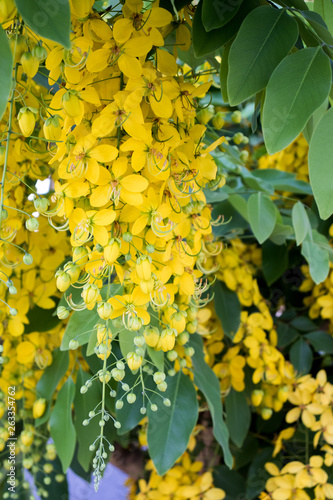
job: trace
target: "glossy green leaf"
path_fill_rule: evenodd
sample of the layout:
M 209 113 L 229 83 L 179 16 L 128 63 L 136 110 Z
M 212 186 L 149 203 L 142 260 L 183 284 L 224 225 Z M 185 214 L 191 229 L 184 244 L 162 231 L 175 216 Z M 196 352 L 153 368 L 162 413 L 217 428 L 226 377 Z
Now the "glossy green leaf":
M 69 362 L 69 354 L 67 351 L 63 352 L 57 349 L 52 353 L 53 360 L 51 365 L 46 368 L 42 376 L 39 380 L 37 384 L 37 393 L 39 397 L 42 397 L 48 400 L 51 400 L 54 392 L 59 382 L 65 374 L 68 368 Z
M 203 342 L 202 337 L 197 334 L 193 334 L 190 338 L 190 345 L 194 348 L 195 352 L 192 358 L 194 373 L 194 382 L 203 394 L 208 404 L 213 423 L 213 432 L 216 439 L 223 449 L 224 456 L 224 460 L 227 466 L 231 468 L 233 464 L 233 460 L 229 446 L 229 434 L 228 429 L 224 421 L 222 411 L 222 406 L 219 381 L 212 369 L 207 364 L 204 359 L 203 346 Z
M 269 286 L 282 276 L 288 267 L 288 247 L 285 245 L 275 245 L 270 241 L 266 241 L 262 246 L 262 270 L 266 281 Z
M 197 57 L 200 57 L 211 53 L 225 45 L 237 32 L 243 20 L 249 12 L 259 4 L 259 0 L 244 0 L 235 16 L 224 26 L 222 28 L 214 29 L 208 32 L 205 29 L 202 22 L 202 7 L 203 1 L 201 0 L 198 5 L 194 17 L 192 27 L 192 35 L 194 51 Z
M 239 392 L 232 388 L 225 399 L 226 419 L 227 426 L 232 441 L 240 448 L 244 441 L 249 429 L 251 421 L 251 411 L 244 392 Z
M 25 333 L 38 332 L 47 332 L 51 330 L 57 326 L 60 321 L 58 317 L 52 314 L 56 311 L 56 308 L 52 309 L 44 309 L 34 305 L 33 309 L 30 309 L 27 315 L 29 322 L 25 327 Z
M 273 447 L 266 447 L 259 452 L 250 465 L 247 476 L 246 500 L 258 499 L 258 495 L 265 489 L 265 485 L 268 478 L 271 477 L 265 469 L 265 463 L 273 461 L 272 460 Z
M 244 478 L 240 473 L 235 470 L 229 470 L 226 466 L 222 465 L 214 468 L 214 486 L 217 488 L 221 488 L 226 494 L 224 500 L 234 500 L 246 498 L 245 494 L 246 486 Z
M 305 208 L 303 204 L 299 201 L 293 206 L 292 213 L 292 220 L 295 233 L 296 241 L 297 245 L 300 245 L 305 239 L 311 228 L 310 222 Z
M 243 1 L 244 0 L 203 0 L 202 15 L 202 20 L 205 30 L 209 32 L 210 31 L 221 27 L 226 25 L 237 13 Z
M 306 341 L 302 337 L 293 344 L 290 350 L 290 360 L 296 370 L 300 374 L 306 374 L 310 372 L 312 366 L 313 358 L 313 354 L 311 349 Z
M 331 0 L 314 0 L 314 11 L 321 15 L 322 18 L 325 22 L 327 26 L 331 33 L 333 32 L 333 5 Z
M 299 337 L 300 334 L 299 334 L 297 330 L 293 328 L 289 325 L 284 323 L 279 323 L 277 328 L 278 340 L 278 347 L 284 348 L 290 344 Z
M 70 41 L 71 19 L 69 0 L 15 0 L 18 11 L 27 25 L 36 33 L 41 36 L 54 41 L 62 45 L 68 49 L 70 48 Z
M 314 282 L 318 284 L 322 282 L 327 278 L 329 271 L 330 264 L 329 263 L 329 255 L 327 251 L 319 246 L 318 244 L 309 240 L 305 240 L 302 245 L 302 249 L 301 252 L 309 264 L 309 268 L 310 274 Z
M 277 212 L 274 203 L 266 196 L 259 192 L 250 196 L 248 203 L 248 216 L 251 228 L 254 235 L 260 244 L 267 240 L 274 230 L 277 216 Z
M 305 138 L 308 143 L 309 144 L 315 129 L 318 123 L 327 110 L 328 106 L 329 99 L 326 99 L 322 105 L 318 108 L 310 118 L 308 122 L 303 131 L 303 134 Z
M 0 119 L 1 119 L 6 109 L 12 84 L 13 57 L 9 44 L 8 38 L 6 33 L 0 25 Z
M 287 147 L 299 134 L 304 128 L 310 117 L 328 96 L 331 86 L 331 71 L 329 58 L 324 53 L 320 47 L 303 49 L 284 58 L 274 71 L 267 86 L 262 118 L 262 125 L 266 148 L 269 154 L 273 154 Z
M 159 371 L 164 372 L 164 353 L 161 349 L 161 351 L 157 351 L 151 347 L 147 345 L 147 351 L 149 356 L 151 360 Z
M 298 330 L 302 332 L 307 332 L 315 330 L 317 328 L 316 324 L 307 317 L 305 316 L 297 316 L 291 320 L 290 325 Z
M 57 453 L 62 464 L 63 472 L 65 473 L 69 467 L 74 454 L 76 439 L 76 431 L 72 419 L 72 405 L 75 393 L 75 385 L 72 379 L 70 377 L 62 387 L 59 392 L 50 418 L 50 434 L 53 440 L 57 450 Z
M 252 175 L 258 178 L 262 179 L 271 184 L 276 191 L 288 191 L 292 192 L 296 194 L 307 194 L 312 195 L 311 187 L 309 183 L 296 179 L 296 175 L 293 173 L 280 170 L 276 169 L 257 169 L 252 172 Z
M 270 77 L 276 67 L 289 52 L 296 42 L 298 34 L 297 22 L 283 10 L 273 9 L 269 6 L 262 6 L 253 10 L 245 19 L 231 47 L 229 56 L 228 91 L 231 106 L 237 105 L 266 87 Z
M 102 396 L 99 382 L 94 381 L 92 385 L 85 394 L 80 394 L 80 389 L 90 377 L 89 373 L 84 372 L 81 367 L 80 368 L 77 374 L 75 395 L 74 402 L 74 425 L 76 430 L 78 446 L 77 457 L 78 460 L 83 469 L 87 472 L 95 452 L 89 450 L 89 447 L 99 434 L 100 430 L 99 422 L 100 418 L 97 416 L 90 420 L 89 426 L 87 427 L 82 424 L 83 420 L 87 419 L 89 412 L 93 410 L 100 403 Z
M 312 345 L 316 352 L 323 352 L 327 354 L 333 354 L 333 340 L 332 336 L 328 333 L 324 331 L 313 331 L 315 332 L 308 333 L 304 336 L 310 343 Z
M 197 422 L 198 414 L 198 410 L 197 393 L 191 380 L 180 371 L 173 377 L 167 377 L 168 389 L 162 396 L 169 398 L 171 402 L 171 406 L 167 407 L 163 404 L 161 398 L 153 394 L 151 398 L 154 403 L 158 405 L 158 410 L 154 413 L 148 406 L 148 426 L 147 437 L 149 454 L 154 464 L 159 475 L 163 475 L 173 466 L 176 461 L 186 450 L 190 436 Z
M 227 288 L 227 287 L 222 281 L 217 281 L 213 286 L 215 310 L 221 322 L 224 333 L 230 338 L 232 339 L 236 333 L 240 325 L 241 306 L 237 294 L 233 291 Z
M 227 81 L 229 69 L 229 66 L 228 61 L 231 45 L 232 40 L 231 40 L 225 44 L 222 55 L 221 59 L 220 70 L 220 78 L 221 92 L 223 100 L 226 103 L 230 102 L 229 101 L 227 86 Z
M 333 108 L 330 108 L 323 116 L 318 123 L 311 140 L 309 151 L 309 168 L 310 180 L 314 195 L 318 208 L 320 216 L 324 220 L 333 214 L 333 183 L 332 168 L 333 146 L 332 136 L 333 132 Z
M 119 332 L 119 342 L 122 355 L 126 358 L 127 354 L 131 352 L 135 351 L 134 339 L 135 333 L 131 331 L 124 328 Z

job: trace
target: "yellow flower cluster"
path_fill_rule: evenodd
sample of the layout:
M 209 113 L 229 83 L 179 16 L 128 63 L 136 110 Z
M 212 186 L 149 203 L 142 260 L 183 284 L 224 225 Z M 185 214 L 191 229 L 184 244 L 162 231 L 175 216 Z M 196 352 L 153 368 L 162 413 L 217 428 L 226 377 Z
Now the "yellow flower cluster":
M 290 424 L 297 422 L 313 433 L 313 450 L 317 449 L 321 443 L 320 451 L 326 452 L 324 456 L 317 454 L 312 456 L 304 462 L 300 461 L 291 461 L 279 470 L 275 463 L 266 463 L 266 469 L 272 477 L 266 482 L 267 497 L 264 492 L 260 498 L 283 499 L 296 499 L 307 500 L 311 498 L 322 500 L 333 498 L 333 484 L 328 482 L 328 467 L 332 466 L 333 450 L 333 414 L 332 410 L 333 394 L 333 385 L 327 381 L 327 376 L 325 370 L 320 370 L 315 379 L 310 375 L 306 375 L 297 379 L 293 385 L 293 389 L 288 395 L 289 402 L 294 406 L 286 415 L 286 422 Z M 277 455 L 283 447 L 283 441 L 289 440 L 295 436 L 295 427 L 288 427 L 281 432 L 276 441 L 273 457 Z M 313 489 L 314 497 L 310 496 L 308 489 Z M 305 454 L 308 454 L 309 443 L 306 444 Z
M 328 320 L 328 327 L 330 332 L 333 333 L 333 271 L 331 268 L 327 278 L 321 283 L 317 285 L 313 282 L 309 272 L 309 268 L 307 265 L 303 265 L 301 269 L 304 276 L 304 279 L 299 288 L 300 291 L 306 293 L 311 292 L 311 295 L 307 295 L 304 299 L 304 303 L 309 309 L 308 315 L 312 319 L 322 318 L 324 320 Z
M 226 339 L 220 323 L 217 319 L 216 314 L 211 307 L 202 308 L 198 314 L 198 332 L 205 337 L 205 345 L 208 356 L 207 360 L 220 380 L 222 394 L 227 394 L 231 386 L 237 391 L 243 391 L 246 385 L 245 376 L 245 369 L 246 365 L 252 368 L 252 382 L 257 385 L 252 394 L 252 404 L 264 419 L 269 419 L 274 411 L 279 412 L 286 401 L 295 376 L 294 369 L 277 348 L 277 335 L 269 309 L 259 290 L 257 281 L 255 277 L 256 270 L 260 266 L 261 252 L 255 245 L 246 245 L 238 240 L 232 240 L 229 247 L 224 249 L 215 259 L 211 266 L 218 265 L 216 275 L 230 289 L 236 292 L 243 309 L 241 313 L 241 324 L 233 339 L 232 343 Z M 247 308 L 256 306 L 257 312 L 248 312 Z
M 308 165 L 308 151 L 309 147 L 307 142 L 302 134 L 286 148 L 280 152 L 272 155 L 265 154 L 259 159 L 258 168 L 263 169 L 277 169 L 291 173 L 295 173 L 297 178 L 297 179 L 309 182 Z
M 134 485 L 130 496 L 131 500 L 183 500 L 187 499 L 196 500 L 223 500 L 225 497 L 225 493 L 222 489 L 214 487 L 212 473 L 209 471 L 203 472 L 203 463 L 199 461 L 193 461 L 189 453 L 185 452 L 183 456 L 177 461 L 176 465 L 169 470 L 163 477 L 157 474 L 151 461 L 146 464 L 146 469 L 151 472 L 148 481 L 141 479 L 138 482 L 139 492 L 136 492 L 136 484 Z

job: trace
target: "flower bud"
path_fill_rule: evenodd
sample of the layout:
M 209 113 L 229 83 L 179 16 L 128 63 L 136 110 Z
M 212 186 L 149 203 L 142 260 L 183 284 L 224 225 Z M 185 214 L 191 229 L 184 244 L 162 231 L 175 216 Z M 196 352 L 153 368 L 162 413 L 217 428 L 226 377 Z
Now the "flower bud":
M 126 398 L 127 398 L 127 402 L 130 404 L 131 404 L 135 403 L 136 399 L 136 395 L 133 393 L 129 393 Z
M 85 247 L 74 247 L 73 252 L 73 262 L 76 263 L 81 266 L 87 263 L 88 261 L 88 249 Z
M 143 320 L 137 316 L 133 316 L 129 318 L 128 323 L 128 328 L 132 331 L 139 331 L 143 324 Z
M 29 265 L 31 265 L 33 263 L 33 259 L 31 255 L 27 253 L 23 256 L 23 260 L 24 264 Z
M 139 279 L 147 281 L 150 280 L 151 276 L 151 264 L 148 258 L 144 256 L 137 259 L 136 268 L 136 272 L 139 278 Z
M 133 237 L 133 235 L 129 232 L 125 232 L 122 237 L 123 237 L 123 240 L 128 243 L 132 241 Z
M 197 112 L 196 116 L 199 123 L 203 125 L 205 125 L 211 120 L 214 115 L 214 108 L 210 106 L 208 108 L 202 109 L 201 110 Z
M 105 371 L 107 372 L 101 374 L 100 376 L 99 374 L 99 379 L 102 383 L 105 382 L 103 383 L 108 383 L 110 381 L 111 377 L 111 373 L 109 371 Z
M 239 110 L 232 112 L 231 118 L 232 122 L 239 124 L 241 122 L 242 116 L 240 111 Z
M 172 362 L 176 360 L 178 356 L 177 352 L 173 350 L 172 350 L 168 352 L 167 355 L 168 360 Z
M 122 409 L 124 404 L 122 400 L 117 400 L 115 404 L 115 408 L 119 410 L 120 409 Z
M 32 217 L 28 219 L 27 218 L 25 225 L 27 230 L 31 231 L 32 232 L 37 230 L 39 226 L 39 222 L 38 219 Z
M 94 284 L 89 284 L 89 283 L 85 285 L 84 286 L 81 295 L 84 301 L 87 305 L 93 305 L 97 300 L 100 292 L 98 286 Z
M 156 347 L 160 337 L 159 330 L 155 327 L 146 327 L 144 330 L 144 337 L 146 344 L 150 347 Z
M 155 372 L 153 376 L 154 381 L 157 385 L 163 382 L 164 382 L 166 375 L 165 377 L 165 373 L 161 372 Z
M 77 282 L 79 278 L 81 271 L 80 267 L 78 265 L 71 263 L 73 262 L 68 262 L 64 267 L 64 269 L 69 276 L 70 276 L 71 282 L 73 284 Z
M 170 327 L 176 330 L 179 334 L 183 332 L 185 330 L 186 324 L 186 320 L 185 315 L 181 312 L 175 312 L 171 317 L 170 323 Z
M 130 369 L 133 371 L 137 370 L 141 365 L 143 360 L 142 356 L 140 356 L 133 352 L 129 352 L 127 355 L 127 363 Z
M 143 336 L 139 335 L 137 335 L 137 336 L 133 338 L 135 339 L 133 341 L 135 346 L 139 347 L 143 347 L 145 344 L 145 340 Z
M 158 409 L 157 405 L 155 404 L 151 404 L 150 407 L 151 411 L 156 412 Z
M 62 131 L 58 115 L 57 115 L 47 118 L 43 126 L 43 130 L 45 138 L 49 141 L 59 141 L 61 137 Z
M 263 420 L 267 420 L 270 419 L 273 413 L 273 410 L 270 408 L 262 408 L 260 413 Z
M 161 334 L 160 338 L 156 347 L 157 350 L 161 349 L 165 352 L 169 351 L 173 349 L 175 344 L 175 334 L 173 329 L 164 329 L 161 333 Z
M 34 435 L 32 431 L 23 430 L 21 433 L 21 441 L 24 446 L 29 447 L 31 446 L 34 440 Z
M 100 318 L 104 320 L 105 320 L 109 319 L 113 311 L 113 309 L 112 305 L 108 302 L 99 302 L 97 305 L 97 312 Z
M 109 265 L 114 263 L 118 258 L 120 254 L 120 244 L 116 239 L 112 239 L 108 245 L 104 248 L 104 257 L 106 261 Z
M 167 383 L 165 382 L 161 382 L 161 383 L 157 385 L 157 389 L 161 392 L 165 392 L 167 388 Z
M 63 306 L 59 306 L 57 309 L 57 315 L 60 320 L 62 320 L 66 319 L 69 315 L 69 310 L 67 308 Z
M 36 198 L 34 201 L 34 205 L 36 210 L 40 213 L 43 213 L 47 211 L 50 204 L 49 200 L 46 198 Z
M 70 350 L 74 350 L 78 348 L 79 346 L 79 342 L 77 340 L 71 339 L 73 340 L 70 340 L 69 344 L 69 348 Z
M 262 402 L 264 394 L 264 391 L 262 390 L 253 390 L 251 394 L 251 401 L 253 406 L 258 407 Z
M 32 50 L 32 54 L 39 62 L 43 62 L 47 57 L 47 53 L 46 49 L 42 45 L 38 44 L 34 46 Z
M 223 126 L 225 122 L 224 119 L 225 116 L 223 112 L 219 111 L 214 116 L 212 120 L 212 123 L 215 129 L 220 130 Z
M 33 132 L 35 127 L 37 110 L 35 110 L 35 108 L 28 107 L 24 107 L 19 110 L 18 117 L 17 116 L 19 126 L 23 136 L 27 137 L 31 136 Z
M 36 400 L 33 405 L 33 418 L 35 419 L 39 418 L 44 414 L 46 407 L 46 401 L 44 398 L 40 398 Z
M 56 285 L 59 290 L 59 291 L 64 292 L 68 289 L 71 283 L 71 279 L 69 274 L 68 274 L 64 271 L 57 271 L 56 276 L 57 277 L 56 281 Z
M 189 333 L 186 331 L 184 332 L 182 332 L 177 338 L 177 343 L 181 345 L 185 345 L 188 341 L 190 337 Z
M 82 113 L 83 109 L 83 105 L 75 91 L 71 90 L 72 91 L 67 91 L 62 97 L 62 106 L 65 112 L 69 117 L 73 118 L 77 117 Z
M 32 78 L 35 76 L 38 71 L 39 67 L 39 61 L 33 56 L 31 52 L 24 52 L 21 57 L 20 61 L 22 65 L 24 73 L 29 77 Z
M 125 374 L 125 370 L 120 370 L 116 368 L 113 368 L 111 372 L 112 377 L 117 381 L 121 381 L 124 378 Z
M 151 277 L 148 281 L 144 280 L 141 280 L 139 284 L 140 288 L 141 289 L 143 293 L 147 294 L 147 295 L 153 291 L 154 287 L 154 279 Z
M 191 346 L 190 346 L 186 348 L 185 351 L 185 355 L 189 357 L 192 357 L 195 353 L 195 351 L 193 347 Z
M 163 403 L 166 407 L 170 407 L 171 405 L 171 401 L 167 398 L 166 397 L 163 401 Z
M 189 322 L 186 324 L 186 328 L 189 333 L 192 334 L 196 332 L 198 324 L 197 320 Z

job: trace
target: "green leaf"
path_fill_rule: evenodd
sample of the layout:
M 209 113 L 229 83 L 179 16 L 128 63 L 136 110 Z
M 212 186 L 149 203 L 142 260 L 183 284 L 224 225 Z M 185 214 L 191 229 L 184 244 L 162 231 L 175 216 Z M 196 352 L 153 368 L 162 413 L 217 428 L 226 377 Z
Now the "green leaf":
M 324 331 L 313 331 L 315 332 L 307 333 L 305 336 L 307 340 L 311 343 L 316 352 L 321 352 L 321 351 L 327 354 L 333 354 L 333 339 L 331 335 Z
M 299 337 L 299 333 L 293 328 L 287 324 L 283 323 L 279 323 L 277 328 L 278 340 L 278 347 L 284 348 L 290 344 Z
M 163 395 L 171 400 L 171 406 L 167 407 L 161 402 L 161 398 L 154 394 L 151 398 L 153 402 L 158 405 L 158 410 L 154 413 L 148 406 L 148 427 L 147 436 L 149 453 L 159 475 L 163 475 L 173 466 L 176 461 L 186 450 L 190 436 L 197 422 L 198 414 L 198 404 L 196 391 L 193 384 L 189 378 L 180 371 L 173 377 L 167 377 L 166 381 L 168 385 L 167 391 Z
M 82 311 L 75 311 L 71 316 L 66 327 L 60 348 L 62 350 L 69 350 L 69 342 L 72 340 L 77 340 L 80 346 L 84 345 L 88 343 L 93 331 L 95 325 L 100 322 L 99 316 L 96 310 L 90 310 L 86 309 Z
M 231 3 L 230 0 L 214 0 L 213 2 L 210 0 L 203 0 L 202 13 L 202 20 L 205 30 L 209 32 L 210 31 L 224 26 L 235 16 L 238 11 L 243 0 L 233 0 Z
M 323 52 L 320 47 L 303 49 L 284 58 L 274 71 L 267 86 L 265 102 L 263 108 L 262 125 L 266 148 L 269 154 L 273 154 L 287 147 L 299 134 L 304 128 L 310 117 L 328 96 L 331 86 L 331 71 L 329 58 Z
M 135 335 L 133 331 L 128 330 L 125 328 L 119 332 L 119 342 L 122 355 L 126 358 L 127 354 L 131 352 L 135 351 L 134 338 Z
M 264 466 L 266 462 L 272 462 L 273 447 L 266 447 L 256 456 L 250 465 L 248 472 L 247 478 L 247 482 L 246 499 L 252 500 L 253 499 L 257 499 L 260 493 L 265 490 L 265 485 L 268 478 L 270 477 Z
M 308 240 L 305 240 L 302 245 L 301 253 L 305 258 L 309 264 L 309 268 L 310 274 L 314 282 L 318 284 L 322 282 L 327 278 L 329 271 L 330 264 L 329 263 L 329 256 L 328 252 L 319 246 L 318 244 Z
M 223 419 L 221 398 L 219 381 L 212 369 L 207 364 L 204 359 L 203 346 L 203 340 L 197 333 L 190 336 L 190 345 L 194 348 L 195 352 L 192 359 L 194 370 L 194 382 L 203 394 L 208 404 L 213 423 L 213 433 L 216 439 L 223 449 L 225 463 L 231 469 L 233 465 L 233 460 L 229 446 L 229 434 L 228 429 Z
M 291 226 L 277 222 L 272 233 L 270 237 L 270 241 L 274 243 L 276 245 L 281 245 L 285 244 L 287 240 L 290 236 L 294 234 L 293 228 Z
M 221 92 L 223 100 L 225 103 L 229 102 L 228 92 L 227 87 L 227 81 L 229 69 L 229 66 L 228 61 L 231 45 L 232 40 L 229 41 L 229 42 L 225 44 L 222 55 L 221 59 L 220 72 L 220 78 Z
M 275 226 L 277 215 L 277 211 L 273 202 L 266 196 L 259 192 L 251 195 L 248 201 L 248 216 L 250 225 L 254 235 L 260 244 L 267 240 L 272 233 Z
M 322 18 L 318 13 L 309 11 L 303 11 L 302 14 L 303 16 L 314 30 L 324 43 L 329 46 L 333 46 L 333 38 L 329 31 L 328 31 L 327 27 Z
M 12 51 L 11 51 L 7 35 L 0 25 L 0 119 L 2 118 L 4 113 L 6 109 L 12 84 L 13 58 Z
M 57 326 L 60 321 L 58 317 L 53 315 L 57 308 L 51 309 L 44 309 L 34 305 L 33 309 L 30 309 L 27 315 L 29 322 L 25 327 L 25 333 L 38 332 L 47 332 L 51 330 Z
M 74 454 L 76 439 L 76 431 L 72 419 L 72 405 L 75 393 L 75 385 L 72 379 L 69 377 L 58 393 L 55 405 L 50 418 L 50 434 L 56 447 L 58 455 L 62 464 L 63 472 L 66 472 L 70 464 Z
M 214 468 L 214 485 L 216 488 L 220 488 L 224 490 L 226 494 L 224 500 L 235 500 L 239 499 L 246 498 L 245 494 L 246 488 L 244 477 L 238 472 L 234 470 L 229 470 L 226 466 L 222 465 Z
M 333 146 L 332 136 L 333 132 L 333 108 L 330 108 L 323 116 L 318 123 L 312 137 L 309 150 L 309 169 L 310 181 L 319 212 L 321 218 L 325 220 L 333 214 L 333 183 L 332 168 Z
M 229 431 L 231 439 L 239 448 L 242 446 L 249 429 L 251 421 L 251 411 L 244 392 L 239 392 L 232 388 L 225 399 L 226 419 L 227 427 Z
M 304 181 L 300 181 L 296 179 L 296 174 L 275 169 L 257 169 L 252 172 L 252 175 L 256 177 L 264 180 L 272 185 L 275 190 L 282 191 L 290 191 L 297 194 L 307 194 L 312 195 L 311 187 L 308 183 Z
M 161 349 L 161 351 L 157 351 L 149 346 L 147 346 L 147 351 L 149 356 L 151 360 L 159 371 L 164 372 L 164 353 Z
M 92 385 L 85 394 L 80 394 L 80 389 L 90 377 L 89 373 L 84 372 L 80 366 L 77 376 L 74 404 L 74 425 L 76 430 L 78 445 L 77 459 L 86 473 L 89 469 L 90 463 L 95 452 L 88 449 L 100 432 L 99 417 L 97 416 L 90 420 L 88 428 L 82 425 L 83 420 L 87 419 L 90 411 L 94 410 L 96 406 L 100 403 L 102 396 L 99 383 L 98 381 L 94 381 Z
M 333 32 L 333 5 L 331 0 L 314 0 L 314 11 L 321 15 L 322 18 L 325 22 L 330 32 Z
M 54 392 L 59 382 L 65 374 L 68 368 L 69 362 L 69 352 L 63 352 L 58 349 L 52 352 L 53 359 L 52 364 L 46 368 L 42 376 L 38 382 L 36 387 L 38 396 L 46 399 L 51 400 Z
M 234 469 L 238 470 L 251 462 L 258 453 L 258 439 L 249 433 L 244 441 L 243 445 L 240 449 L 235 447 L 232 451 L 234 459 Z M 245 492 L 245 487 L 244 490 Z
M 43 2 L 36 0 L 15 0 L 17 8 L 25 23 L 36 33 L 41 36 L 54 41 L 64 46 L 65 48 L 70 49 L 70 41 L 71 19 L 69 0 L 43 0 Z
M 274 69 L 289 52 L 296 42 L 298 34 L 297 22 L 282 9 L 273 9 L 269 6 L 262 6 L 253 10 L 244 20 L 230 50 L 229 59 L 228 90 L 229 99 L 232 106 L 237 105 L 265 88 Z
M 313 358 L 313 354 L 311 349 L 306 341 L 302 337 L 293 344 L 291 348 L 289 353 L 291 362 L 296 370 L 297 370 L 299 374 L 306 374 L 310 372 L 312 366 Z
M 97 331 L 95 328 L 91 334 L 87 347 L 86 355 L 89 356 L 93 355 L 95 351 L 94 351 L 97 341 Z
M 192 30 L 193 47 L 196 57 L 200 57 L 211 53 L 225 45 L 237 32 L 243 20 L 252 9 L 258 6 L 258 0 L 249 0 L 243 1 L 236 15 L 224 26 L 222 28 L 214 29 L 208 32 L 205 29 L 202 22 L 202 10 L 203 0 L 201 0 L 198 5 L 193 19 Z
M 296 241 L 297 245 L 300 245 L 305 239 L 311 228 L 310 222 L 304 206 L 302 202 L 298 201 L 293 207 L 292 212 L 292 221 L 295 233 Z
M 269 286 L 275 282 L 285 272 L 288 267 L 288 247 L 285 245 L 275 245 L 270 241 L 266 241 L 262 247 L 262 255 L 263 261 L 262 266 L 262 270 L 266 281 Z
M 160 0 L 159 5 L 160 7 L 165 9 L 172 13 L 174 16 L 175 12 L 175 8 L 177 12 L 190 3 L 191 3 L 190 0 Z
M 314 113 L 310 118 L 306 126 L 303 131 L 303 134 L 305 138 L 309 145 L 314 131 L 319 121 L 325 113 L 327 111 L 328 105 L 328 99 L 326 99 L 323 103 Z
M 291 320 L 290 325 L 298 330 L 303 332 L 307 332 L 312 331 L 316 329 L 316 324 L 311 321 L 308 317 L 304 316 L 298 316 Z
M 221 322 L 224 333 L 230 338 L 232 339 L 236 333 L 240 325 L 240 321 L 241 307 L 237 294 L 233 291 L 227 288 L 227 286 L 222 281 L 218 281 L 213 285 L 215 310 Z

